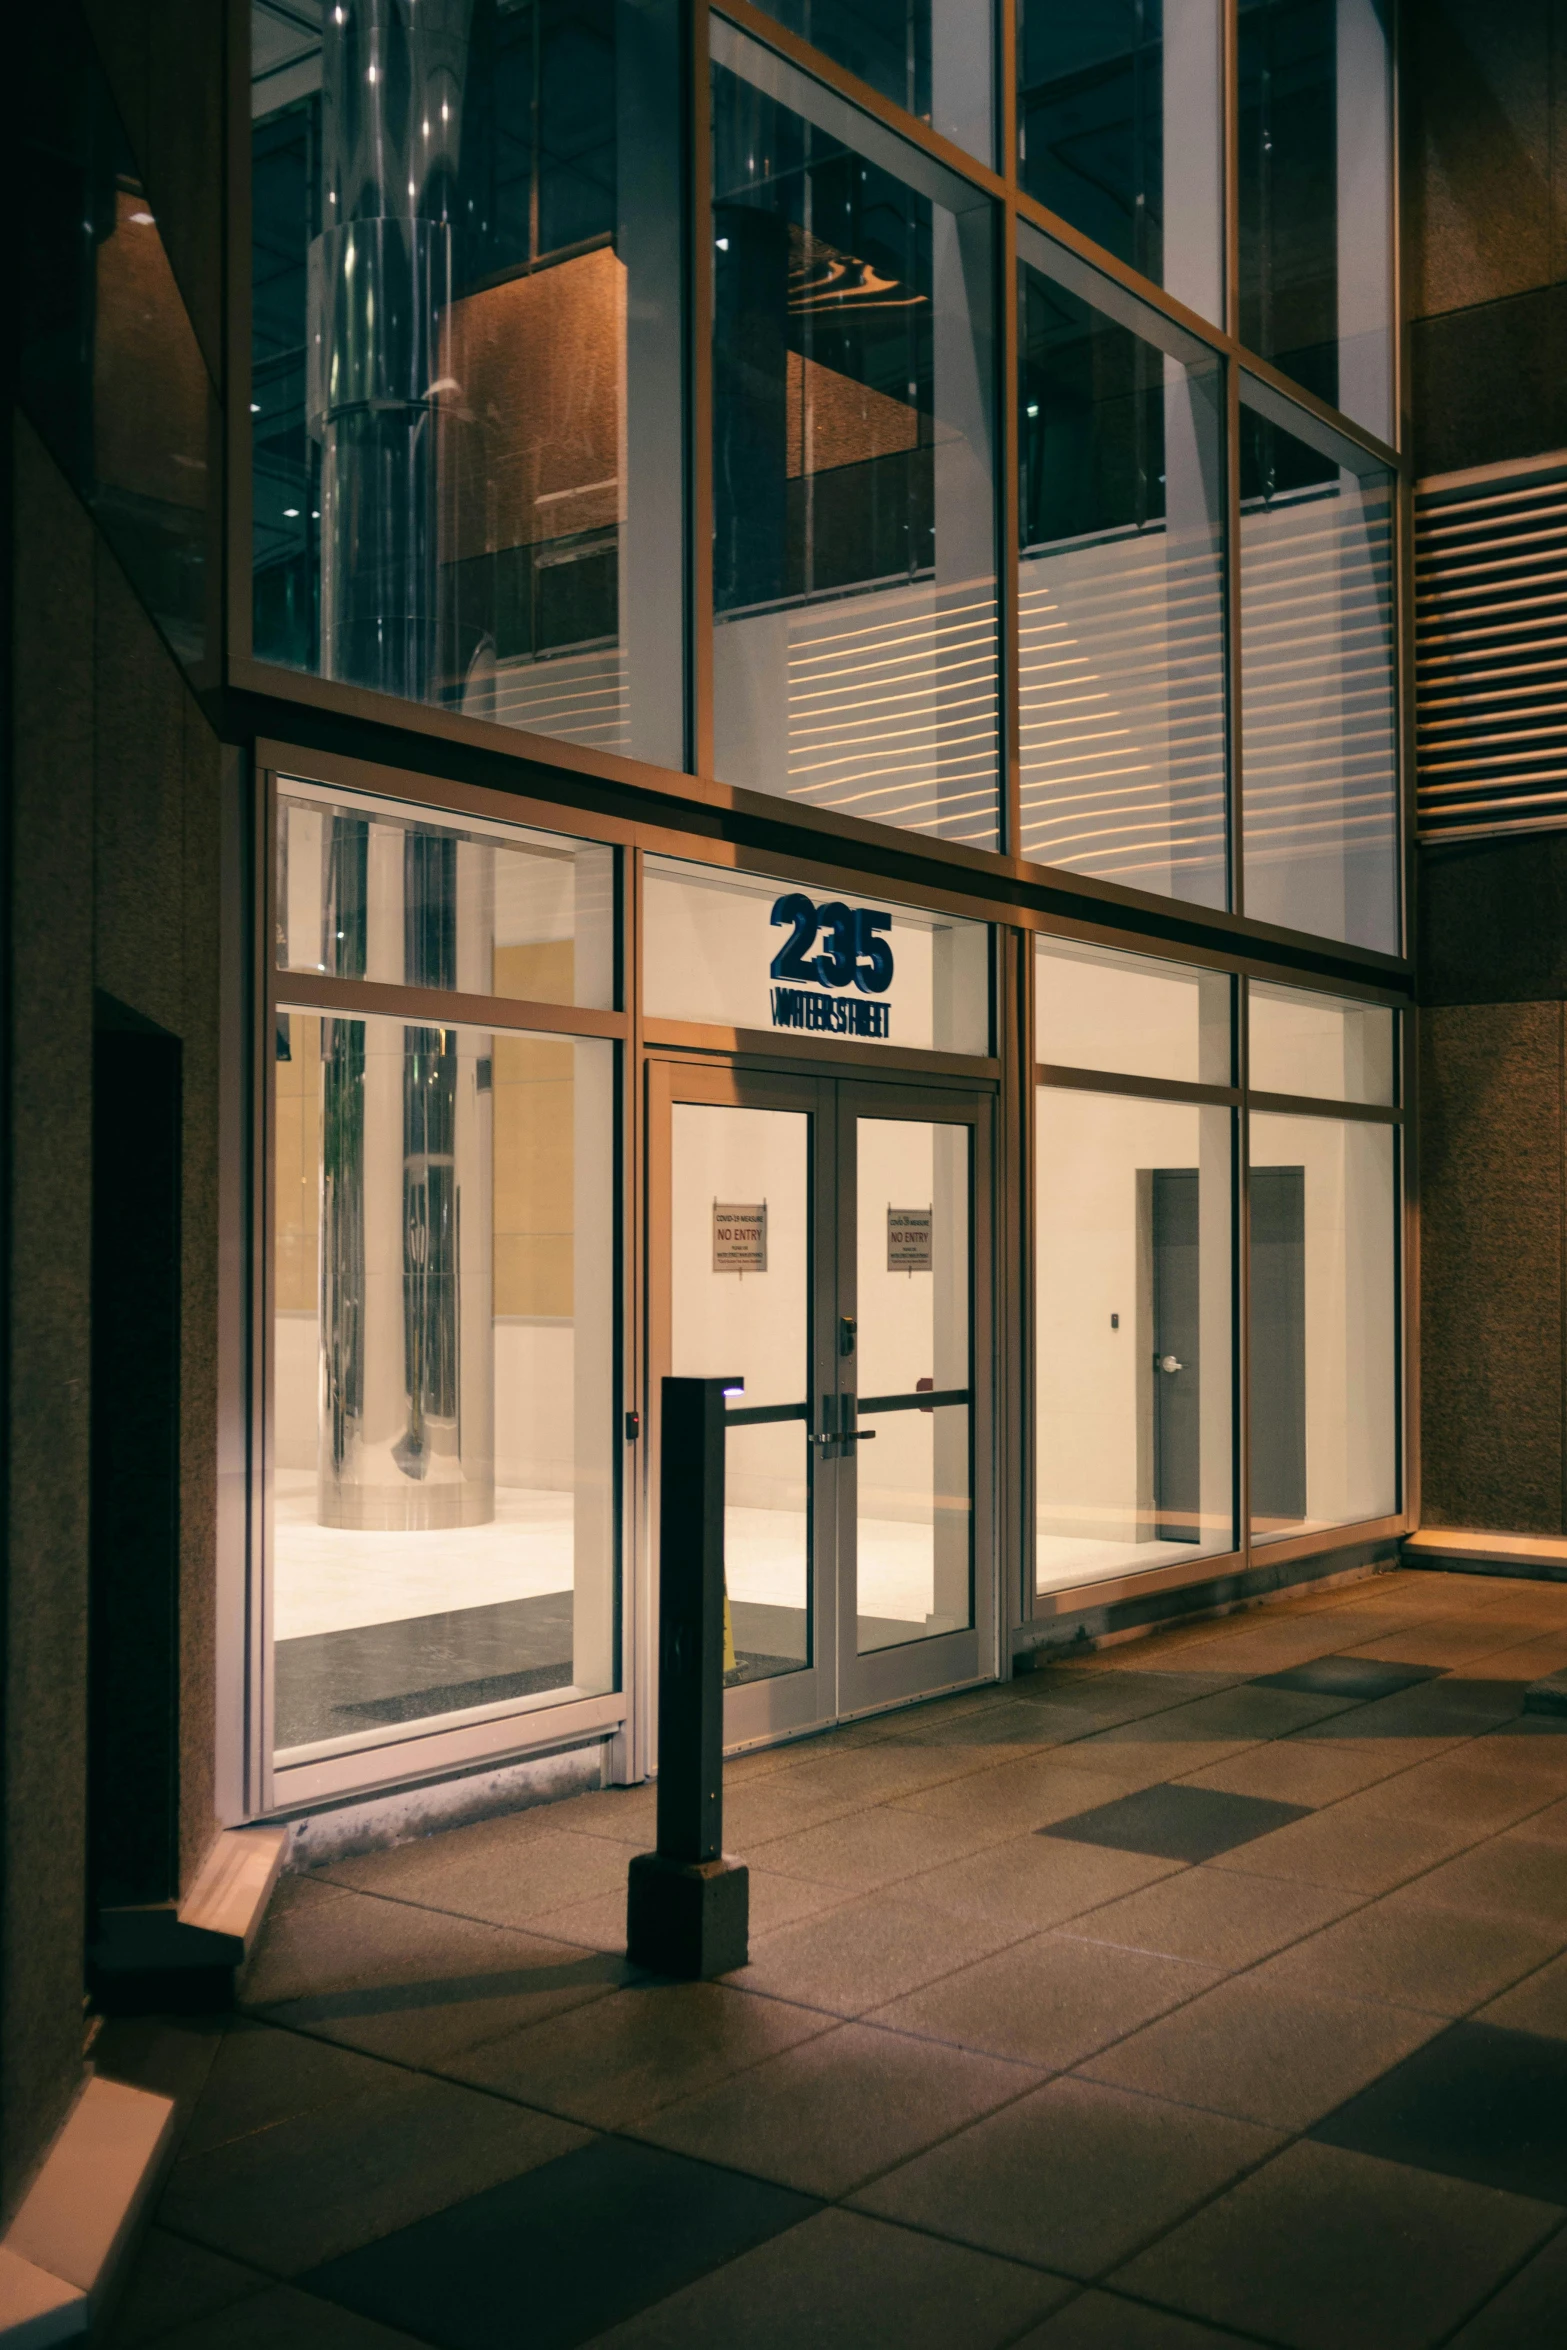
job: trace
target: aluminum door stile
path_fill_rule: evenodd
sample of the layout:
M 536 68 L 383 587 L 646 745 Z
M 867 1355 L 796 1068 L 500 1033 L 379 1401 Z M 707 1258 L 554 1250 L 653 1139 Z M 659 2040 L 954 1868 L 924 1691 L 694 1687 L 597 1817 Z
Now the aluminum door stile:
M 674 1107 L 691 1104 L 804 1113 L 810 1118 L 808 1364 L 809 1434 L 818 1434 L 823 1400 L 831 1391 L 835 1266 L 831 1222 L 822 1207 L 835 1196 L 836 1175 L 830 1080 L 759 1073 L 732 1065 L 650 1057 L 646 1060 L 646 1125 L 647 1410 L 644 1419 L 645 1546 L 649 1555 L 647 1634 L 643 1650 L 652 1650 L 657 1619 L 661 1378 L 671 1369 L 673 1339 L 672 1156 Z M 730 1752 L 822 1726 L 834 1719 L 837 1666 L 835 1462 L 827 1457 L 829 1448 L 812 1445 L 810 1505 L 811 1663 L 806 1669 L 733 1687 L 726 1696 L 725 1745 Z M 649 1759 L 657 1753 L 656 1685 L 647 1698 Z
M 970 1330 L 971 1625 L 967 1629 L 858 1655 L 856 1573 L 841 1572 L 838 1591 L 838 1714 L 846 1718 L 994 1677 L 997 1669 L 996 1462 L 993 1171 L 993 1097 L 842 1080 L 837 1088 L 838 1180 L 835 1213 L 840 1278 L 836 1312 L 857 1316 L 858 1199 L 856 1121 L 860 1118 L 967 1125 L 970 1133 L 969 1292 Z M 839 1557 L 852 1562 L 857 1504 L 856 1445 L 850 1444 L 838 1480 Z M 838 1413 L 852 1418 L 859 1385 L 856 1356 L 851 1378 L 844 1361 L 834 1361 Z

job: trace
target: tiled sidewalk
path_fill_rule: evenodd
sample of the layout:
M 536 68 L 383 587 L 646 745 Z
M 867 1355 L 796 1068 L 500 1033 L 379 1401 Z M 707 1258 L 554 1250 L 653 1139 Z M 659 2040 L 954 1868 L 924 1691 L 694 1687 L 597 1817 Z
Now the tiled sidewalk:
M 194 2113 L 111 2341 L 193 2350 L 560 2350 L 589 2342 L 647 2350 L 1195 2350 L 1240 2341 L 1318 2350 L 1527 2350 L 1567 2338 L 1567 1728 L 1520 1712 L 1524 1684 L 1567 1663 L 1567 1588 L 1405 1572 L 1168 1635 L 739 1762 L 727 1776 L 726 1843 L 752 1864 L 753 1963 L 721 1985 L 677 1986 L 634 1975 L 620 1955 L 627 1860 L 651 1841 L 652 1790 L 606 1791 L 286 1880 L 250 1978 L 247 2014 L 226 2028 L 111 2026 L 104 2069 L 186 2086 Z

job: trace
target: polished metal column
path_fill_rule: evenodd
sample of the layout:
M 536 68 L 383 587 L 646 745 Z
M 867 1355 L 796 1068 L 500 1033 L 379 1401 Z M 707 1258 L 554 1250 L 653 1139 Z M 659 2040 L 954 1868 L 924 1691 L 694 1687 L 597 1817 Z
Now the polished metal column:
M 437 434 L 442 325 L 452 297 L 452 235 L 471 0 L 334 0 L 322 10 L 323 226 L 309 253 L 308 425 L 321 447 L 321 664 L 323 674 L 416 700 L 429 697 L 435 673 L 437 614 Z
M 322 1400 L 317 1515 L 325 1526 L 414 1532 L 484 1523 L 494 1517 L 492 1229 L 493 1099 L 487 1038 L 457 1028 L 353 1016 L 323 1022 L 321 1337 Z M 412 987 L 451 989 L 458 982 L 459 842 L 446 836 L 337 816 L 323 839 L 322 967 L 343 978 L 385 973 L 395 943 L 398 977 Z M 401 858 L 384 855 L 388 834 Z

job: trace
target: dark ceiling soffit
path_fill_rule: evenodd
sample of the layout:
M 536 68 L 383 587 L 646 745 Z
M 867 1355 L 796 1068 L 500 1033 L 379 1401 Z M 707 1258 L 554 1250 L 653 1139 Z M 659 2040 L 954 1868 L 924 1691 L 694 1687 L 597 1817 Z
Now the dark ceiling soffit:
M 205 713 L 222 741 L 245 747 L 265 739 L 417 775 L 435 774 L 479 789 L 582 809 L 623 823 L 658 826 L 765 855 L 810 858 L 887 883 L 950 891 L 994 905 L 999 919 L 1011 908 L 1199 949 L 1249 953 L 1287 970 L 1405 990 L 1414 988 L 1413 965 L 1401 958 L 1326 942 L 1078 876 L 1048 882 L 1024 862 L 951 844 L 921 853 L 913 840 L 854 819 L 778 813 L 764 796 L 686 778 L 683 792 L 660 787 L 663 771 L 612 757 L 618 776 L 551 762 L 466 738 L 468 729 L 416 729 L 318 701 L 319 681 L 308 680 L 311 696 L 275 695 L 243 687 L 201 697 Z

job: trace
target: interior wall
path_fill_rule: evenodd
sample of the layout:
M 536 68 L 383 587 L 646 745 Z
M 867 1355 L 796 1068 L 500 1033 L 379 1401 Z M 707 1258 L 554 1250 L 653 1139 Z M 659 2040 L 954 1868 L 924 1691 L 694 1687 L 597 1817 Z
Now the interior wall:
M 216 1833 L 213 1786 L 217 1325 L 218 822 L 219 750 L 175 664 L 94 527 L 29 425 L 13 419 L 14 598 L 12 1094 L 9 1569 L 3 1702 L 5 1910 L 0 1921 L 0 2215 L 15 2203 L 81 2080 L 83 2050 L 92 1079 L 95 994 L 179 1037 L 184 1067 L 182 1246 L 180 1656 L 180 1877 L 187 1884 Z

